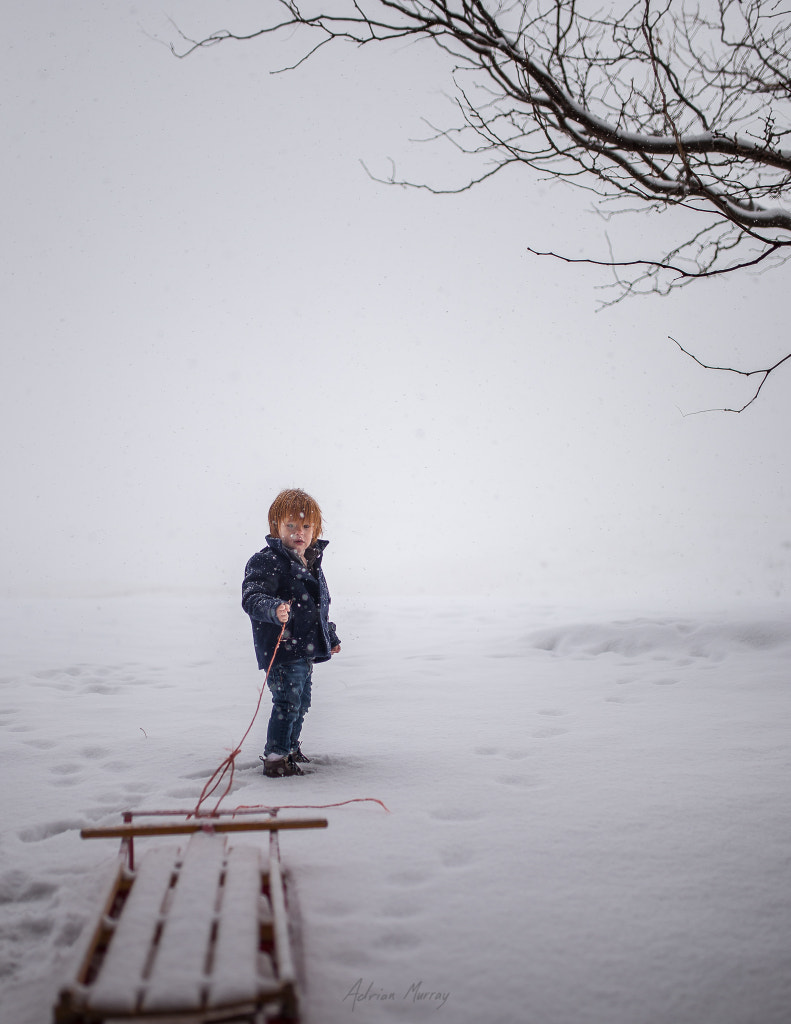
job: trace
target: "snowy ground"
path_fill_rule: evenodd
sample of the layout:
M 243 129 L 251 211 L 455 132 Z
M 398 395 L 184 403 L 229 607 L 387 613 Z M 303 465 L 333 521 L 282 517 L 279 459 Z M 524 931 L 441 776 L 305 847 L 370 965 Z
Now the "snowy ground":
M 303 748 L 317 760 L 315 773 L 299 779 L 265 780 L 257 765 L 268 708 L 242 754 L 235 790 L 226 803 L 326 804 L 366 796 L 384 801 L 329 809 L 327 831 L 284 835 L 282 849 L 298 905 L 305 976 L 305 1024 L 441 1020 L 464 1024 L 782 1024 L 791 1018 L 791 818 L 789 741 L 791 625 L 782 610 L 657 615 L 424 599 L 334 609 L 344 646 L 341 657 L 315 670 L 315 705 L 306 722 Z M 114 841 L 82 842 L 77 831 L 84 823 L 115 823 L 124 807 L 191 806 L 206 779 L 241 736 L 255 707 L 258 683 L 247 622 L 235 600 L 187 594 L 90 600 L 36 601 L 1 604 L 4 662 L 0 703 L 3 831 L 0 841 L 0 1018 L 4 1024 L 44 1024 L 81 930 L 93 914 L 105 867 L 116 857 Z

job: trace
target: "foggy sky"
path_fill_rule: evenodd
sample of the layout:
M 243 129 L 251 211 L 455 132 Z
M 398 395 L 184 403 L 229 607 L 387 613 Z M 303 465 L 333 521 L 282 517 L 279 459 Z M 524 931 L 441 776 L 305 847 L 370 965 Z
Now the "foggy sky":
M 587 595 L 731 601 L 787 597 L 791 549 L 787 443 L 790 373 L 769 382 L 760 403 L 741 416 L 681 414 L 739 399 L 727 378 L 697 370 L 667 339 L 671 334 L 712 362 L 764 367 L 788 351 L 784 296 L 787 269 L 700 286 L 668 299 L 632 300 L 597 314 L 606 274 L 531 256 L 526 247 L 602 257 L 608 229 L 619 240 L 672 236 L 662 217 L 608 225 L 591 211 L 592 197 L 513 170 L 470 193 L 443 197 L 376 184 L 359 161 L 386 177 L 392 156 L 400 174 L 441 185 L 460 185 L 469 170 L 448 145 L 410 142 L 428 133 L 422 117 L 450 124 L 454 115 L 443 61 L 429 47 L 326 51 L 294 73 L 275 75 L 278 42 L 222 45 L 179 62 L 162 43 L 177 37 L 165 14 L 197 37 L 220 27 L 249 27 L 263 10 L 258 3 L 92 3 L 77 1 L 40 7 L 17 5 L 7 15 L 3 69 L 4 186 L 3 249 L 5 287 L 2 390 L 4 511 L 3 592 L 10 595 L 107 594 L 154 588 L 238 587 L 245 560 L 265 542 L 267 505 L 282 486 L 303 486 L 325 511 L 328 574 L 335 595 L 466 593 L 574 601 Z

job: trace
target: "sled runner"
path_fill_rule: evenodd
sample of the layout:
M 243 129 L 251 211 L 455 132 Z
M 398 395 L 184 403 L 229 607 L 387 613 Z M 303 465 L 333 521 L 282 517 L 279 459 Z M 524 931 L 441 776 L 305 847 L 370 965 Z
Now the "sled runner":
M 123 827 L 82 830 L 83 838 L 121 838 L 119 865 L 95 926 L 86 939 L 74 981 L 62 989 L 54 1013 L 55 1024 L 90 1024 L 143 1021 L 153 1024 L 207 1024 L 231 1021 L 270 1024 L 298 1021 L 297 980 L 288 923 L 286 890 L 279 857 L 278 830 L 326 827 L 327 819 L 282 819 L 275 816 L 254 820 L 218 815 L 162 824 L 132 824 L 132 814 L 126 814 Z M 172 842 L 147 849 L 136 864 L 134 838 L 179 835 L 179 846 Z M 269 846 L 235 841 L 237 834 L 257 830 L 269 831 Z

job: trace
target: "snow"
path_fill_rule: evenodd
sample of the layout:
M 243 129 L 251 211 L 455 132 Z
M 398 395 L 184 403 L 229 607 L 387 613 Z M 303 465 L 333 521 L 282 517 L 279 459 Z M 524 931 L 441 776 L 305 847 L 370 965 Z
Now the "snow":
M 234 789 L 224 804 L 326 805 L 366 797 L 382 800 L 326 808 L 329 829 L 282 833 L 280 842 L 297 930 L 305 1024 L 441 1020 L 495 1024 L 785 1024 L 791 1004 L 791 819 L 788 796 L 791 626 L 786 607 L 663 609 L 542 606 L 464 598 L 343 602 L 338 594 L 333 609 L 344 644 L 341 655 L 315 670 L 314 701 L 302 738 L 313 772 L 301 778 L 266 780 L 260 770 L 268 701 L 239 757 Z M 206 779 L 240 739 L 254 709 L 262 676 L 256 671 L 248 624 L 236 600 L 204 592 L 92 599 L 28 600 L 0 604 L 5 660 L 2 688 L 3 833 L 0 842 L 0 1018 L 4 1024 L 43 1024 L 61 984 L 67 981 L 81 936 L 98 911 L 118 850 L 114 840 L 81 841 L 79 827 L 119 823 L 122 809 L 193 806 Z

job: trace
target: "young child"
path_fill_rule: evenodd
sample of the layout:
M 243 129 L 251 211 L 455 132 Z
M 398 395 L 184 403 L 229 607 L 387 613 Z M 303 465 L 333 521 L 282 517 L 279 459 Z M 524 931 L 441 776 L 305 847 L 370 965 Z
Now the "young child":
M 298 763 L 310 761 L 300 750 L 300 738 L 303 721 L 311 702 L 311 676 L 314 662 L 326 661 L 341 650 L 334 623 L 328 621 L 330 596 L 321 566 L 323 551 L 328 542 L 320 539 L 322 527 L 321 511 L 315 500 L 301 489 L 287 489 L 280 493 L 270 507 L 267 546 L 252 557 L 247 564 L 243 583 L 242 606 L 251 619 L 254 643 L 259 669 L 268 669 L 282 626 L 286 624 L 268 679 L 273 701 L 263 760 L 265 776 L 280 777 L 303 774 Z

